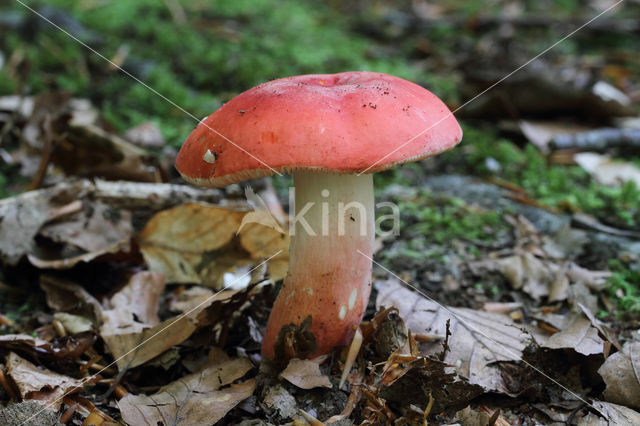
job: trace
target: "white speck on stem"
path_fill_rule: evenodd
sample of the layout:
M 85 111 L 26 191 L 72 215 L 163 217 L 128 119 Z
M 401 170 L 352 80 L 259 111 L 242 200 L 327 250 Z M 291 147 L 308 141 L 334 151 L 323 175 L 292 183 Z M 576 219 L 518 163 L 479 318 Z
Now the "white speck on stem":
M 357 294 L 358 293 L 357 289 L 353 289 L 353 290 L 350 295 L 348 302 L 348 309 L 351 310 L 355 305 Z
M 347 307 L 344 305 L 342 305 L 339 312 L 339 317 L 342 321 L 346 316 L 347 310 Z

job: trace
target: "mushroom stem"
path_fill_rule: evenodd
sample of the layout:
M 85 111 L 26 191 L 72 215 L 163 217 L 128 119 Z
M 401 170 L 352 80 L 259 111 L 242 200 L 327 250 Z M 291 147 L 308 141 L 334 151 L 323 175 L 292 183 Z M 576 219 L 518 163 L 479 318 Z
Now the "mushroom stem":
M 369 299 L 371 280 L 371 262 L 367 256 L 372 257 L 374 238 L 374 196 L 372 175 L 339 175 L 321 172 L 294 172 L 295 198 L 295 214 L 292 218 L 289 271 L 271 312 L 262 345 L 262 355 L 270 359 L 274 359 L 274 345 L 283 326 L 292 324 L 298 326 L 310 315 L 311 322 L 310 330 L 315 338 L 317 349 L 311 356 L 316 356 L 328 353 L 333 347 L 348 344 L 361 320 Z

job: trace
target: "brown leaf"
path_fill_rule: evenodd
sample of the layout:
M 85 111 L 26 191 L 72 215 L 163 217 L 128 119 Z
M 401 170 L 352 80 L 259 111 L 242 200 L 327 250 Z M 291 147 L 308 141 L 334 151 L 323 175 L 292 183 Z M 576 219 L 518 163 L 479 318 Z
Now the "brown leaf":
M 235 270 L 236 268 L 254 263 L 256 259 L 266 258 L 282 250 L 280 254 L 270 261 L 269 267 L 272 279 L 276 280 L 284 277 L 286 270 L 289 240 L 273 229 L 257 224 L 251 223 L 243 227 L 238 238 L 236 234 L 247 212 L 196 203 L 188 203 L 157 213 L 147 224 L 139 236 L 141 251 L 150 270 L 164 273 L 168 282 L 198 283 L 215 288 L 221 288 L 224 283 L 224 274 Z
M 170 318 L 160 324 L 158 316 L 159 300 L 164 289 L 165 283 L 162 274 L 150 272 L 140 272 L 132 277 L 127 285 L 110 299 L 111 309 L 105 309 L 102 313 L 103 324 L 100 329 L 100 333 L 117 363 L 119 369 L 132 368 L 138 366 L 162 353 L 173 346 L 179 344 L 188 338 L 196 328 L 190 316 Z
M 239 358 L 219 364 L 210 366 L 199 372 L 190 374 L 163 387 L 156 393 L 152 395 L 136 395 L 130 394 L 121 399 L 118 403 L 124 421 L 129 424 L 211 425 L 223 418 L 236 405 L 254 393 L 256 383 L 254 378 L 228 387 L 224 387 L 244 376 L 253 367 L 247 358 Z
M 85 313 L 93 319 L 98 326 L 102 323 L 102 314 L 103 308 L 99 301 L 95 298 L 81 286 L 73 282 L 64 280 L 50 275 L 40 275 L 40 288 L 45 291 L 47 304 L 53 311 L 68 311 L 81 312 Z
M 585 355 L 598 354 L 602 354 L 604 350 L 604 341 L 599 337 L 597 328 L 593 327 L 590 320 L 580 314 L 575 316 L 571 323 L 563 330 L 550 336 L 542 346 L 553 349 L 573 349 L 577 352 Z
M 35 244 L 33 239 L 41 228 L 50 218 L 49 212 L 53 207 L 64 204 L 67 200 L 61 201 L 57 200 L 68 191 L 78 191 L 78 185 L 64 184 L 53 188 L 26 192 L 16 197 L 0 200 L 0 256 L 2 260 L 10 265 L 15 265 L 23 255 L 32 252 Z
M 33 400 L 46 405 L 51 404 L 50 408 L 57 410 L 60 408 L 62 402 L 59 398 L 68 392 L 74 392 L 81 389 L 83 385 L 82 381 L 56 373 L 44 368 L 39 368 L 30 362 L 20 357 L 11 351 L 6 358 L 6 363 L 7 373 L 12 377 L 18 388 L 23 399 L 28 400 Z
M 130 237 L 133 233 L 133 228 L 131 222 L 131 213 L 126 210 L 112 208 L 103 202 L 86 202 L 83 210 L 71 216 L 66 216 L 61 220 L 46 225 L 40 230 L 40 234 L 56 242 L 69 244 L 89 252 L 102 251 Z
M 598 401 L 594 401 L 592 405 L 603 417 L 603 418 L 598 417 L 592 413 L 578 421 L 578 426 L 598 426 L 621 425 L 636 425 L 640 424 L 640 413 L 626 407 L 606 402 Z
M 604 363 L 599 369 L 598 372 L 602 377 L 606 384 L 606 388 L 604 394 L 606 400 L 613 403 L 627 406 L 640 411 L 640 342 L 629 342 L 624 345 L 622 352 L 618 352 L 608 357 Z
M 22 334 L 8 335 L 4 335 L 0 336 L 0 347 L 12 350 L 29 353 L 36 357 L 42 357 L 52 359 L 59 361 L 71 362 L 76 358 L 82 355 L 86 350 L 92 346 L 96 339 L 94 333 L 80 333 L 82 334 L 55 339 L 49 342 L 40 338 Z
M 285 370 L 280 373 L 280 377 L 285 379 L 294 385 L 302 389 L 312 389 L 318 387 L 332 388 L 332 385 L 328 377 L 320 372 L 319 366 L 327 357 L 319 357 L 312 360 L 306 359 L 303 360 L 295 358 L 290 360 Z
M 471 384 L 478 384 L 486 389 L 509 393 L 495 361 L 520 361 L 523 350 L 530 339 L 529 335 L 522 331 L 508 316 L 463 308 L 443 307 L 435 302 L 424 298 L 420 295 L 404 288 L 396 281 L 390 280 L 377 285 L 379 291 L 376 303 L 376 308 L 395 306 L 411 331 L 415 333 L 445 336 L 447 319 L 451 321 L 450 328 L 452 334 L 449 340 L 450 351 L 446 353 L 444 362 L 456 366 L 457 373 L 468 379 Z M 430 352 L 436 353 L 441 351 L 440 344 L 431 344 Z
M 132 128 L 131 128 L 124 133 L 124 138 L 136 145 L 143 147 L 156 148 L 162 147 L 165 142 L 164 138 L 158 126 L 151 122 L 144 122 Z
M 616 161 L 607 156 L 589 152 L 585 152 L 574 155 L 574 160 L 585 170 L 594 177 L 595 180 L 605 185 L 618 186 L 622 183 L 629 181 L 635 182 L 637 186 L 640 186 L 640 168 L 630 162 Z

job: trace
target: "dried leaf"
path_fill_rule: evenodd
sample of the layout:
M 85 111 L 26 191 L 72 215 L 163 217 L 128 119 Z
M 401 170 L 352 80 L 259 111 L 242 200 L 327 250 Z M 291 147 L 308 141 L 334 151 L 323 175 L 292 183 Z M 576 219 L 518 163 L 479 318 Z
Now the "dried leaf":
M 574 155 L 574 160 L 585 170 L 590 174 L 599 182 L 605 185 L 618 186 L 624 182 L 631 181 L 635 182 L 636 186 L 640 186 L 640 168 L 633 164 L 628 162 L 613 160 L 607 156 L 589 152 L 585 152 Z
M 83 211 L 63 218 L 64 219 L 44 226 L 38 233 L 56 242 L 69 244 L 89 252 L 102 251 L 133 235 L 133 228 L 131 222 L 131 213 L 125 210 L 113 208 L 101 202 L 85 203 Z
M 319 357 L 312 360 L 306 359 L 303 360 L 295 358 L 290 360 L 286 368 L 280 375 L 280 377 L 285 379 L 294 385 L 302 389 L 311 389 L 321 387 L 331 388 L 332 385 L 328 377 L 320 372 L 319 366 L 327 357 Z
M 69 314 L 64 312 L 58 312 L 54 313 L 54 319 L 55 319 L 61 322 L 65 329 L 69 334 L 75 334 L 90 331 L 93 329 L 93 324 L 91 320 L 87 318 L 82 316 Z
M 195 331 L 196 327 L 190 316 L 171 318 L 159 324 L 158 314 L 159 300 L 164 289 L 165 283 L 162 274 L 150 272 L 142 272 L 133 276 L 127 285 L 110 299 L 111 309 L 105 309 L 102 313 L 103 324 L 100 329 L 100 333 L 112 354 L 116 358 L 119 369 L 132 368 L 138 366 L 162 353 L 171 347 L 184 341 Z
M 223 388 L 243 376 L 253 367 L 247 358 L 239 358 L 206 368 L 199 372 L 188 375 L 163 387 L 156 393 L 152 395 L 127 395 L 118 402 L 124 421 L 129 424 L 211 425 L 223 418 L 236 405 L 253 394 L 256 384 L 255 379 L 250 379 L 238 384 Z
M 73 282 L 64 280 L 48 275 L 40 275 L 40 288 L 45 291 L 47 304 L 50 308 L 56 311 L 69 311 L 74 310 L 76 313 L 82 311 L 91 316 L 98 326 L 102 323 L 102 315 L 103 307 L 94 297 L 81 286 Z
M 233 271 L 238 267 L 254 263 L 256 259 L 269 257 L 282 250 L 280 254 L 270 261 L 270 276 L 275 280 L 282 278 L 286 272 L 287 258 L 289 240 L 277 231 L 255 223 L 250 223 L 243 227 L 237 239 L 236 235 L 247 212 L 195 203 L 188 203 L 156 214 L 147 224 L 139 236 L 141 250 L 149 269 L 164 273 L 169 282 L 199 283 L 214 288 L 221 288 L 224 284 L 224 273 Z
M 0 258 L 9 265 L 15 265 L 23 255 L 31 252 L 35 246 L 34 239 L 40 229 L 49 219 L 49 209 L 53 207 L 52 199 L 65 189 L 71 189 L 69 184 L 51 189 L 47 189 L 27 192 L 18 196 L 0 201 Z
M 563 330 L 550 336 L 542 346 L 553 349 L 573 349 L 577 352 L 585 355 L 602 354 L 604 350 L 604 340 L 601 339 L 596 328 L 592 326 L 591 321 L 581 314 L 575 316 L 569 325 Z
M 607 401 L 617 404 L 624 405 L 640 411 L 640 342 L 629 342 L 624 345 L 623 350 L 612 355 L 607 358 L 603 365 L 599 368 L 598 372 L 603 378 L 606 384 L 606 388 L 604 392 L 604 396 Z
M 30 362 L 20 357 L 11 351 L 6 358 L 6 363 L 7 373 L 12 377 L 18 388 L 23 399 L 28 400 L 33 400 L 45 405 L 51 404 L 52 410 L 58 410 L 63 402 L 59 398 L 68 392 L 73 392 L 82 389 L 83 381 L 56 373 L 44 368 L 39 368 Z
M 519 123 L 520 129 L 526 138 L 538 148 L 542 152 L 546 154 L 550 152 L 549 144 L 555 136 L 563 134 L 574 134 L 592 129 L 588 127 L 571 123 L 559 123 L 555 121 L 526 121 L 524 120 Z
M 391 280 L 378 285 L 379 292 L 376 302 L 376 308 L 395 306 L 411 331 L 417 333 L 445 336 L 447 319 L 451 321 L 450 328 L 452 334 L 449 340 L 450 351 L 446 352 L 445 362 L 455 366 L 458 374 L 468 379 L 470 383 L 479 385 L 486 389 L 509 393 L 495 361 L 519 361 L 523 351 L 531 337 L 521 330 L 508 316 L 463 308 L 445 308 L 435 302 L 424 298 L 418 294 L 406 289 L 396 281 Z M 431 349 L 435 353 L 441 351 L 440 345 L 434 344 Z
M 52 359 L 59 361 L 70 362 L 82 355 L 86 350 L 92 346 L 96 339 L 94 333 L 82 333 L 82 334 L 56 339 L 49 342 L 40 338 L 22 334 L 8 335 L 4 335 L 0 336 L 0 346 L 7 349 L 30 353 L 34 356 Z
M 600 418 L 593 414 L 591 414 L 585 417 L 578 422 L 578 426 L 598 426 L 621 425 L 636 425 L 640 424 L 640 413 L 623 406 L 601 401 L 594 401 L 592 405 L 604 418 Z
M 165 142 L 164 138 L 160 130 L 156 124 L 152 122 L 144 122 L 132 128 L 131 128 L 124 133 L 124 138 L 136 145 L 143 147 L 156 148 L 162 147 Z

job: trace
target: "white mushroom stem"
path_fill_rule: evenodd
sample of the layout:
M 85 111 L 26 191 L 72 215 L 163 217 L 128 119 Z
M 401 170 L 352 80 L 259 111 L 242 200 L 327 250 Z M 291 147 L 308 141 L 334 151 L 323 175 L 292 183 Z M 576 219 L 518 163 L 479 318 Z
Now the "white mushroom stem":
M 327 353 L 335 346 L 349 344 L 366 308 L 369 299 L 374 236 L 374 196 L 372 175 L 339 175 L 321 172 L 294 172 L 295 198 L 295 213 L 291 218 L 292 230 L 289 271 L 272 311 L 263 342 L 263 355 L 273 359 L 274 351 L 273 346 L 282 327 L 289 324 L 300 325 L 308 315 L 312 320 L 310 329 L 314 334 L 317 345 L 316 355 Z

